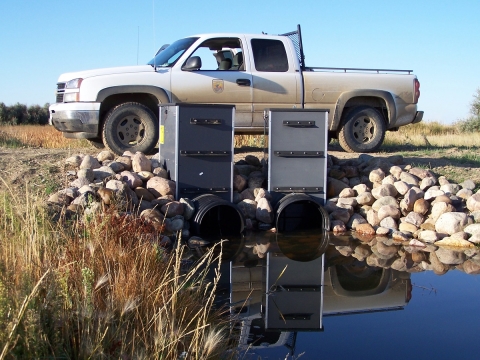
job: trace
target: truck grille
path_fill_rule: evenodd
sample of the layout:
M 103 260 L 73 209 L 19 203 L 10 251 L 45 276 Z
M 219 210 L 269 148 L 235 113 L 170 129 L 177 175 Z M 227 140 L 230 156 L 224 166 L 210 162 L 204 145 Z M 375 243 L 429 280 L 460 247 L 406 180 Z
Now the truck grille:
M 65 85 L 65 83 L 57 83 L 56 101 L 56 103 L 62 103 L 63 101 Z

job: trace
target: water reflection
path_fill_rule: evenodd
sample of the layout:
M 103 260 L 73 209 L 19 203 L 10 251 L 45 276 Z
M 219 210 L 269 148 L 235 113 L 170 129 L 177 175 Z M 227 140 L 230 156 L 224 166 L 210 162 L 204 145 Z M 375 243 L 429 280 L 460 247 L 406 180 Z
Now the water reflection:
M 407 304 L 411 297 L 410 273 L 368 265 L 366 261 L 350 256 L 343 256 L 333 243 L 341 244 L 352 239 L 334 237 L 329 232 L 317 230 L 284 234 L 272 233 L 251 233 L 241 239 L 237 239 L 227 242 L 225 252 L 220 289 L 217 296 L 217 305 L 229 306 L 231 314 L 235 320 L 238 342 L 238 349 L 242 351 L 253 351 L 266 348 L 283 347 L 291 354 L 295 354 L 295 342 L 299 332 L 324 331 L 322 317 L 372 312 L 401 310 Z

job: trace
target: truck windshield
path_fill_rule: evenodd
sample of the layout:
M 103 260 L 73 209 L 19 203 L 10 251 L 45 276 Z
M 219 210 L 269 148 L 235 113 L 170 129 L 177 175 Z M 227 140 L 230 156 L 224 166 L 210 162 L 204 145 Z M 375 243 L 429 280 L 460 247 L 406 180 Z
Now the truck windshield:
M 153 67 L 169 67 L 173 66 L 178 59 L 198 38 L 194 37 L 179 39 L 156 55 L 152 60 L 147 63 L 150 65 Z

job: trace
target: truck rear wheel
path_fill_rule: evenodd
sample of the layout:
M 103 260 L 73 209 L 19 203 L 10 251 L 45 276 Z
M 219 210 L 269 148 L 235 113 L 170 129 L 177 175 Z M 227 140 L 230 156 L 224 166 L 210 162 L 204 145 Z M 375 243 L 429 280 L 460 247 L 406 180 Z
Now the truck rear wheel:
M 346 114 L 342 123 L 342 126 L 338 134 L 338 139 L 341 146 L 346 152 L 362 152 L 366 153 L 376 151 L 382 144 L 385 136 L 386 126 L 383 116 L 375 109 L 367 106 L 360 106 L 352 109 Z
M 109 150 L 121 156 L 125 151 L 149 153 L 153 150 L 158 141 L 159 126 L 157 118 L 149 108 L 139 103 L 130 102 L 121 104 L 110 110 L 106 116 L 103 126 L 102 137 L 105 145 Z

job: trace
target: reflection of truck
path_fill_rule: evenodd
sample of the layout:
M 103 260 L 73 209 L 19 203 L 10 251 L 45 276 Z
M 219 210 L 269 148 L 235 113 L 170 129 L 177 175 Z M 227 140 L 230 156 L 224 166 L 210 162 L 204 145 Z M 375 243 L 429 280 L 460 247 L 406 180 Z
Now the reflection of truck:
M 269 252 L 265 261 L 254 267 L 244 267 L 231 262 L 229 267 L 231 286 L 230 301 L 233 306 L 233 313 L 238 313 L 239 349 L 260 349 L 283 346 L 293 350 L 297 331 L 323 331 L 322 317 L 399 310 L 403 309 L 411 299 L 411 289 L 410 274 L 388 269 L 367 266 L 364 262 L 351 261 L 341 265 L 332 265 L 324 270 L 324 257 L 307 262 L 289 260 L 282 254 Z
M 116 153 L 122 153 L 126 150 L 147 152 L 153 149 L 158 140 L 158 103 L 183 103 L 234 104 L 236 108 L 235 133 L 262 133 L 264 128 L 264 108 L 320 108 L 329 110 L 329 136 L 338 138 L 341 145 L 347 151 L 366 152 L 375 150 L 381 145 L 387 130 L 395 130 L 404 125 L 421 121 L 424 112 L 417 111 L 420 83 L 410 70 L 398 70 L 330 68 L 305 67 L 300 27 L 297 31 L 279 36 L 223 33 L 193 36 L 181 39 L 161 49 L 147 65 L 94 70 L 62 74 L 57 81 L 56 103 L 50 106 L 50 122 L 68 138 L 87 138 L 95 145 L 105 145 Z

